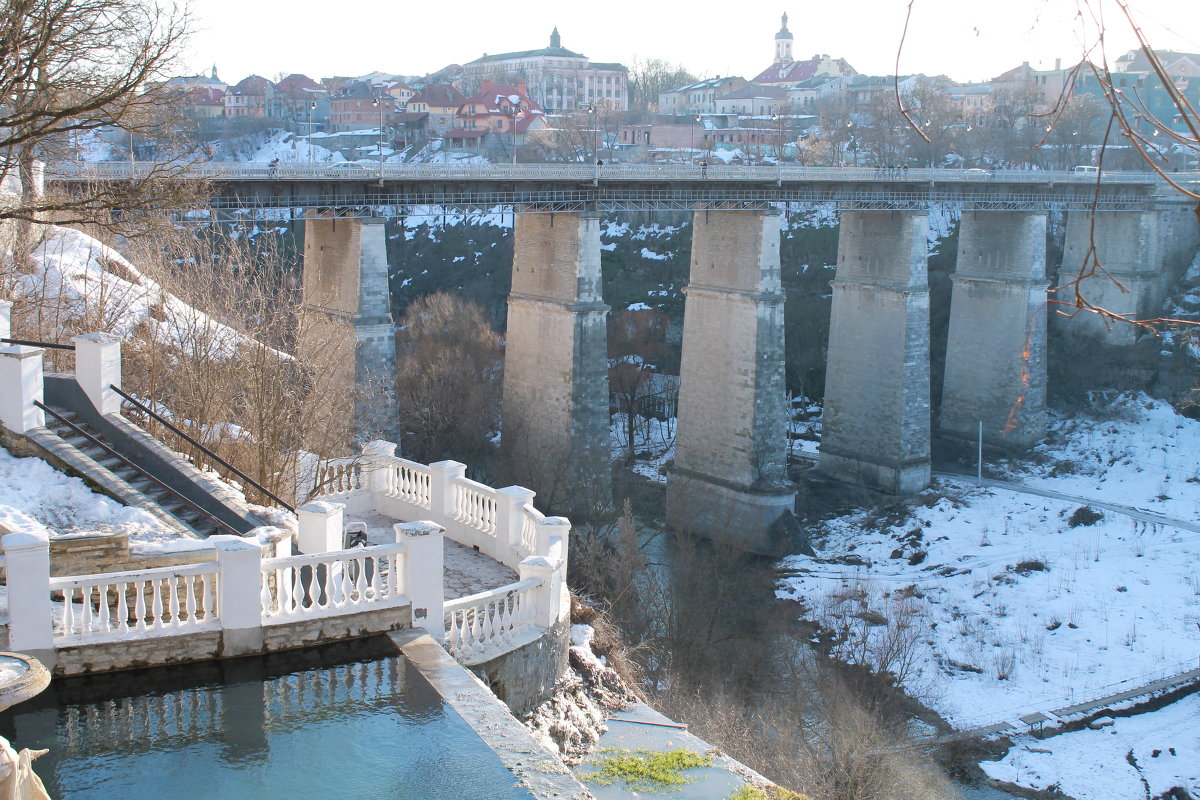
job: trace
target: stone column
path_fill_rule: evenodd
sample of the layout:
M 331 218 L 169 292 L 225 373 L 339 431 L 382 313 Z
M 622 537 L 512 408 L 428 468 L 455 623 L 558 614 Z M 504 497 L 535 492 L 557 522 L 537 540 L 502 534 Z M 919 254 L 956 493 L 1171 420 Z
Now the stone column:
M 397 423 L 395 391 L 395 332 L 390 306 L 385 229 L 383 219 L 346 219 L 312 214 L 305 221 L 303 287 L 303 300 L 306 314 L 300 337 L 300 355 L 318 366 L 317 398 L 330 406 L 331 424 L 344 426 L 357 435 L 367 434 L 374 438 L 395 438 Z
M 403 565 L 404 592 L 410 601 L 412 610 L 412 626 L 424 629 L 439 641 L 445 637 L 444 604 L 444 528 L 430 521 L 418 521 L 407 523 L 396 523 L 393 527 L 397 542 L 407 544 Z
M 1045 265 L 1047 216 L 1042 212 L 964 212 L 961 219 L 956 273 L 954 278 L 939 433 L 975 441 L 982 421 L 984 440 L 990 444 L 1021 449 L 1038 442 L 1045 432 L 1047 288 Z
M 841 214 L 838 262 L 833 295 L 819 470 L 832 477 L 890 493 L 907 494 L 927 488 L 930 479 L 929 298 L 927 271 L 927 217 L 924 212 L 856 211 Z
M 25 434 L 29 429 L 45 426 L 45 412 L 34 405 L 34 401 L 44 402 L 44 386 L 43 363 L 44 349 L 21 345 L 0 345 L 0 402 L 0 424 L 17 434 Z
M 1095 261 L 1103 268 L 1079 282 L 1079 293 L 1090 304 L 1133 319 L 1156 317 L 1163 299 L 1161 239 L 1159 233 L 1159 211 L 1070 211 L 1067 216 L 1063 260 L 1057 283 L 1062 286 L 1076 279 L 1082 270 L 1091 270 Z M 1068 319 L 1060 316 L 1057 323 L 1067 335 L 1094 337 L 1109 345 L 1132 345 L 1140 335 L 1141 330 L 1129 324 L 1108 322 L 1096 314 L 1082 311 Z M 1066 304 L 1075 303 L 1076 293 L 1073 287 L 1065 287 L 1056 292 L 1053 299 Z M 1059 305 L 1059 310 L 1070 314 L 1072 308 Z M 1090 251 L 1095 244 L 1094 256 Z
M 76 380 L 99 414 L 121 413 L 121 398 L 111 387 L 121 387 L 122 377 L 121 337 L 106 333 L 93 333 L 71 337 L 75 346 Z
M 261 652 L 264 640 L 261 619 L 261 577 L 262 545 L 229 534 L 209 537 L 214 543 L 219 569 L 217 585 L 217 605 L 222 631 L 221 657 L 229 657 Z
M 587 213 L 521 214 L 516 215 L 512 286 L 509 301 L 503 393 L 503 448 L 516 478 L 536 491 L 547 507 L 586 515 L 611 508 L 606 317 L 609 308 L 601 300 L 599 214 Z
M 50 576 L 49 533 L 40 525 L 29 520 L 16 531 L 3 536 L 2 545 L 7 563 L 8 624 L 8 649 L 24 652 L 37 658 L 50 669 L 54 666 L 53 613 L 49 584 Z
M 795 488 L 786 478 L 786 408 L 784 362 L 784 299 L 780 279 L 778 211 L 699 211 L 694 214 L 690 276 L 686 294 L 675 463 L 668 480 L 667 517 L 672 524 L 701 535 L 728 542 L 746 550 L 774 554 L 790 550 L 793 544 Z

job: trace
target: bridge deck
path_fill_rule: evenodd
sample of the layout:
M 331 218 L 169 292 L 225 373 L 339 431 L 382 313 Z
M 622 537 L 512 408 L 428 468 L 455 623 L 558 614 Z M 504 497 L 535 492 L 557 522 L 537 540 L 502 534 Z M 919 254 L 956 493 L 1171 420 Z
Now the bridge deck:
M 142 162 L 58 164 L 46 173 L 49 181 L 76 186 L 89 183 L 141 179 L 156 175 L 211 181 L 215 188 L 213 208 L 222 211 L 244 209 L 301 210 L 315 208 L 339 209 L 351 215 L 394 215 L 410 213 L 413 206 L 466 207 L 517 207 L 520 211 L 641 210 L 675 210 L 761 208 L 774 203 L 834 203 L 847 210 L 916 210 L 949 202 L 970 210 L 1135 210 L 1188 201 L 1153 172 L 1116 172 L 1094 175 L 1028 170 L 987 172 L 979 170 L 842 168 L 784 166 L 602 165 L 564 164 L 281 164 L 274 167 L 260 162 L 213 162 L 171 165 Z M 1175 182 L 1200 190 L 1200 173 L 1172 174 Z

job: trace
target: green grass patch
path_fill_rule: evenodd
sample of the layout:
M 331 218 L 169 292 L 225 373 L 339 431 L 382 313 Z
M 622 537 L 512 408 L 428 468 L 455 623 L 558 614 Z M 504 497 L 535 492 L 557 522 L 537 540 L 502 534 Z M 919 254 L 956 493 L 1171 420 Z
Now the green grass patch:
M 730 796 L 728 800 L 808 800 L 807 797 L 783 788 L 775 786 L 766 789 L 750 784 L 745 784 Z
M 602 757 L 597 761 L 598 771 L 583 775 L 585 780 L 592 780 L 601 785 L 611 785 L 620 780 L 631 790 L 658 793 L 677 791 L 695 779 L 683 774 L 686 769 L 713 765 L 710 756 L 684 749 L 662 752 L 643 750 L 606 749 L 601 751 Z

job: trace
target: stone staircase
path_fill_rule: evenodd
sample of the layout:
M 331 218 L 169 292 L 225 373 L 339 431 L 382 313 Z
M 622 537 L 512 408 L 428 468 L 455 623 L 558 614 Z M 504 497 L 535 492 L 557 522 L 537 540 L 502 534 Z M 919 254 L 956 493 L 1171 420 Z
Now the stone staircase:
M 72 472 L 80 475 L 106 493 L 127 505 L 142 508 L 168 527 L 187 535 L 202 538 L 221 533 L 239 533 L 166 486 L 163 481 L 152 479 L 153 469 L 133 458 L 118 456 L 100 444 L 116 449 L 102 434 L 72 411 L 54 408 L 69 424 L 47 413 L 45 429 L 36 438 L 40 447 L 51 452 Z

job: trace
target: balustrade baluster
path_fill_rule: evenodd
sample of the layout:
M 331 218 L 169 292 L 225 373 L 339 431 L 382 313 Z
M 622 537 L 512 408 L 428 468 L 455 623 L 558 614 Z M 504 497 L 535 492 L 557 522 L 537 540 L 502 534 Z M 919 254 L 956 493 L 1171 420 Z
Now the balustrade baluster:
M 374 568 L 371 574 L 370 583 L 370 596 L 371 600 L 376 601 L 383 599 L 382 588 L 382 572 L 387 563 L 387 558 L 374 557 L 372 563 Z
M 195 577 L 197 576 L 189 575 L 185 577 L 185 607 L 187 615 L 187 622 L 192 625 L 195 625 L 197 621 L 196 616 Z M 203 575 L 200 580 L 203 581 Z
M 480 618 L 479 607 L 470 609 L 471 620 L 470 637 L 470 644 L 476 644 L 482 640 L 482 628 L 483 622 Z
M 299 567 L 289 568 L 292 577 L 291 583 L 292 591 L 287 613 L 291 613 L 297 611 L 305 605 L 306 588 L 304 587 L 302 579 L 303 569 Z
M 152 625 L 155 630 L 161 630 L 163 627 L 163 612 L 162 579 L 155 579 L 150 582 L 152 597 L 152 611 L 154 619 Z
M 146 618 L 145 588 L 147 584 L 143 581 L 138 581 L 135 585 L 135 614 L 136 620 L 135 627 L 139 632 L 143 632 L 147 629 Z
M 63 632 L 64 636 L 71 636 L 75 635 L 75 617 L 73 605 L 74 588 L 69 587 L 62 590 L 64 602 L 63 625 Z
M 91 600 L 92 586 L 88 585 L 81 587 L 81 592 L 83 597 L 82 608 L 82 618 L 81 633 L 84 637 L 91 634 L 93 626 L 93 618 Z
M 110 606 L 110 597 L 116 590 L 116 584 L 105 584 L 99 587 L 100 595 L 99 599 L 100 603 L 98 611 L 101 617 L 101 627 L 104 632 L 110 633 L 120 625 L 114 619 L 116 599 L 114 595 Z
M 170 594 L 168 599 L 169 603 L 169 610 L 171 618 L 170 626 L 176 628 L 180 627 L 180 610 L 179 597 L 178 576 L 169 576 L 165 581 L 168 587 Z
M 128 620 L 128 604 L 126 596 L 127 583 L 121 582 L 116 585 L 117 589 L 116 613 L 117 617 L 117 630 L 121 633 L 127 633 L 129 629 Z
M 336 562 L 340 570 L 337 576 L 337 601 L 336 606 L 340 607 L 352 604 L 353 600 L 353 571 L 354 559 L 343 559 Z
M 356 603 L 361 604 L 367 603 L 368 598 L 366 592 L 367 586 L 366 571 L 368 559 L 360 557 L 355 559 L 355 563 L 357 566 L 357 571 L 354 576 L 355 580 L 354 590 L 357 596 Z M 377 571 L 377 565 L 372 563 L 373 571 Z
M 260 571 L 260 595 L 259 595 L 261 611 L 267 616 L 272 616 L 275 612 L 273 605 L 273 599 L 270 587 L 272 576 L 275 580 L 277 588 L 279 585 L 279 570 L 268 569 Z

